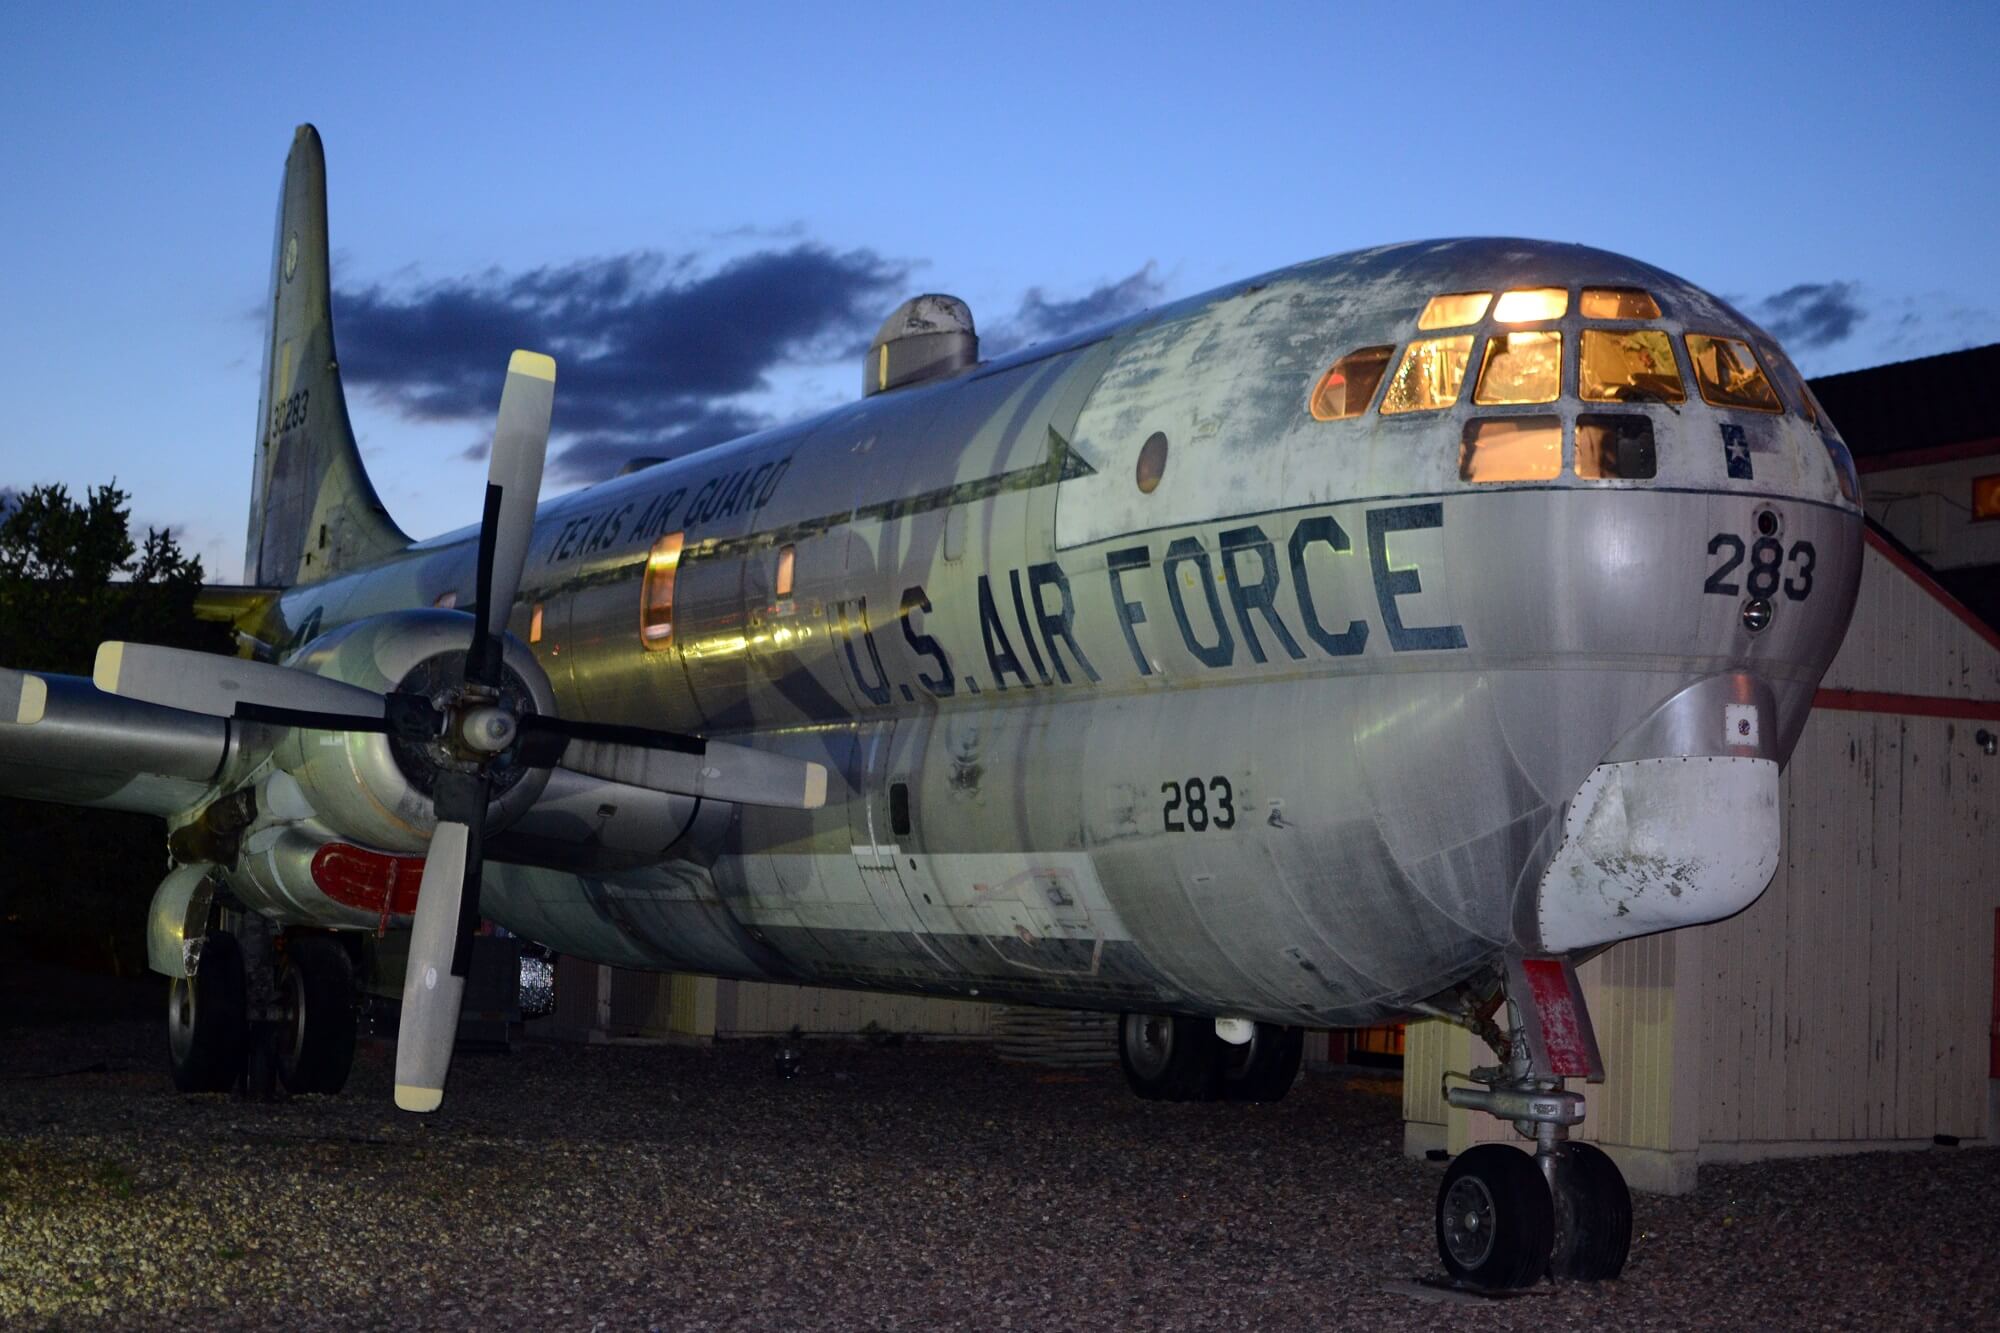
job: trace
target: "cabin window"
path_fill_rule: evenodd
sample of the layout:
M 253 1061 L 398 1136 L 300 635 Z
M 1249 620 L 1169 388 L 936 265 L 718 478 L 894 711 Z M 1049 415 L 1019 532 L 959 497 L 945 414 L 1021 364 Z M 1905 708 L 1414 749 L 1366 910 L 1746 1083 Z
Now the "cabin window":
M 666 649 L 672 642 L 675 582 L 683 546 L 683 533 L 677 532 L 662 537 L 653 545 L 646 563 L 642 591 L 641 637 L 646 649 Z
M 1563 316 L 1568 306 L 1568 293 L 1564 288 L 1547 287 L 1514 290 L 1502 293 L 1493 309 L 1495 322 L 1506 324 L 1518 324 L 1557 319 Z
M 455 609 L 457 602 L 457 594 L 455 590 L 441 593 L 434 599 L 433 606 L 438 609 Z
M 1492 298 L 1491 292 L 1470 292 L 1433 296 L 1420 316 L 1418 326 L 1420 330 L 1460 327 L 1475 324 L 1483 317 Z
M 1324 421 L 1345 419 L 1358 416 L 1366 410 L 1383 378 L 1394 349 L 1393 345 L 1361 348 L 1342 357 L 1322 376 L 1312 395 L 1309 406 L 1312 417 Z
M 2000 519 L 2000 474 L 1989 474 L 1973 478 L 1971 485 L 1971 514 L 1973 521 L 1987 521 Z
M 1668 336 L 1663 331 L 1649 329 L 1625 331 L 1585 329 L 1581 332 L 1578 391 L 1584 401 L 1613 402 L 1654 401 L 1677 403 L 1684 400 L 1685 393 Z
M 780 548 L 777 557 L 773 587 L 774 597 L 779 600 L 789 599 L 792 595 L 795 564 L 795 546 L 788 543 Z
M 1442 409 L 1453 405 L 1459 396 L 1470 357 L 1473 339 L 1471 334 L 1417 341 L 1410 344 L 1386 393 L 1380 410 L 1385 414 Z
M 1655 439 L 1650 417 L 1634 414 L 1604 414 L 1582 413 L 1576 419 L 1576 474 L 1583 479 L 1649 479 L 1656 475 Z
M 1580 314 L 1587 319 L 1630 320 L 1661 318 L 1661 310 L 1651 294 L 1641 289 L 1617 287 L 1583 288 L 1580 299 Z
M 1459 473 L 1461 480 L 1479 483 L 1550 480 L 1560 476 L 1562 461 L 1562 427 L 1560 418 L 1551 414 L 1529 416 L 1476 418 L 1467 422 L 1463 431 Z
M 532 607 L 529 626 L 528 641 L 531 644 L 539 643 L 543 636 L 544 608 L 542 603 L 536 602 Z
M 1689 333 L 1684 338 L 1702 397 L 1711 405 L 1775 413 L 1782 412 L 1782 404 L 1748 344 L 1740 340 L 1718 336 Z
M 1559 395 L 1561 384 L 1562 334 L 1556 330 L 1494 334 L 1488 341 L 1474 397 L 1474 402 L 1484 405 L 1528 404 L 1554 401 Z

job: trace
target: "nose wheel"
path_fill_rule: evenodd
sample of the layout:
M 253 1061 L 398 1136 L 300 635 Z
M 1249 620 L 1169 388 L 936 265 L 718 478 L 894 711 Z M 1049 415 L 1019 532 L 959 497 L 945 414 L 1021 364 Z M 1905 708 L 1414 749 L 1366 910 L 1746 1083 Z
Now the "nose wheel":
M 1557 1280 L 1603 1281 L 1620 1275 L 1629 1250 L 1632 1226 L 1631 1195 L 1615 1163 L 1598 1147 L 1568 1140 L 1569 1130 L 1584 1120 L 1584 1099 L 1564 1085 L 1568 1077 L 1602 1081 L 1603 1068 L 1573 967 L 1564 959 L 1509 959 L 1504 989 L 1465 1022 L 1501 1055 L 1501 1065 L 1448 1076 L 1443 1098 L 1453 1107 L 1482 1111 L 1508 1121 L 1534 1144 L 1532 1156 L 1504 1143 L 1480 1144 L 1461 1154 L 1448 1169 L 1437 1199 L 1436 1229 L 1440 1259 L 1453 1278 L 1484 1290 L 1530 1287 L 1545 1274 Z M 1503 993 L 1513 1021 L 1505 1033 L 1489 1017 Z M 1452 1085 L 1454 1077 L 1480 1086 Z

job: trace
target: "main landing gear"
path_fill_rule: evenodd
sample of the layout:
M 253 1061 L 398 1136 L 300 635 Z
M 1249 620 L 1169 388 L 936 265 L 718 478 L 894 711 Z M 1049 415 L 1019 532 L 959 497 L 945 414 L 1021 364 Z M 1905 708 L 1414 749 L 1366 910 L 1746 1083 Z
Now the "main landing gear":
M 1150 1100 L 1272 1102 L 1282 1099 L 1296 1079 L 1302 1056 L 1303 1032 L 1299 1028 L 1235 1020 L 1230 1034 L 1244 1039 L 1230 1042 L 1218 1034 L 1218 1020 L 1182 1016 L 1129 1013 L 1122 1015 L 1119 1028 L 1120 1062 L 1133 1093 Z
M 1474 1028 L 1501 1056 L 1502 1064 L 1459 1076 L 1478 1086 L 1445 1086 L 1449 1105 L 1499 1115 L 1536 1144 L 1533 1158 L 1506 1144 L 1482 1143 L 1460 1154 L 1449 1167 L 1437 1199 L 1436 1230 L 1440 1258 L 1454 1279 L 1489 1290 L 1530 1287 L 1546 1274 L 1558 1280 L 1604 1280 L 1620 1274 L 1629 1250 L 1632 1219 L 1630 1193 L 1614 1162 L 1594 1145 L 1568 1140 L 1569 1129 L 1584 1119 L 1584 1098 L 1563 1087 L 1566 1076 L 1602 1081 L 1603 1068 L 1572 966 L 1562 959 L 1508 959 L 1505 995 L 1516 1019 L 1504 1035 L 1486 1019 Z
M 252 1095 L 269 1097 L 280 1079 L 289 1092 L 332 1094 L 343 1088 L 352 1064 L 357 1031 L 353 970 L 348 955 L 332 935 L 300 932 L 281 940 L 260 921 L 246 921 L 243 936 L 220 929 L 207 932 L 192 976 L 172 979 L 168 1005 L 169 1068 L 176 1088 L 184 1092 L 220 1092 L 243 1084 Z

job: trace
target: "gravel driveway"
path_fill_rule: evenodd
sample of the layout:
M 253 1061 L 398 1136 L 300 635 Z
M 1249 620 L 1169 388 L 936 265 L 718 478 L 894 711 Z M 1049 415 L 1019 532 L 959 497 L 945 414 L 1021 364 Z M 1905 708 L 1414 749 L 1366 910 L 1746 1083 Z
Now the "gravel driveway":
M 778 1078 L 769 1046 L 584 1048 L 527 1041 L 510 1056 L 460 1056 L 443 1112 L 419 1121 L 390 1108 L 391 1049 L 365 1043 L 346 1094 L 269 1103 L 174 1095 L 162 1069 L 160 1026 L 128 1017 L 0 1031 L 0 1324 L 9 1327 L 565 1328 L 678 1329 L 2000 1327 L 2000 1152 L 1939 1150 L 1708 1169 L 1694 1197 L 1637 1197 L 1636 1239 L 1625 1279 L 1484 1301 L 1419 1285 L 1438 1274 L 1430 1215 L 1441 1168 L 1403 1158 L 1394 1082 L 1311 1075 L 1277 1106 L 1148 1104 L 1129 1097 L 1115 1072 L 1081 1074 L 999 1063 L 982 1047 L 814 1042 L 795 1081 Z

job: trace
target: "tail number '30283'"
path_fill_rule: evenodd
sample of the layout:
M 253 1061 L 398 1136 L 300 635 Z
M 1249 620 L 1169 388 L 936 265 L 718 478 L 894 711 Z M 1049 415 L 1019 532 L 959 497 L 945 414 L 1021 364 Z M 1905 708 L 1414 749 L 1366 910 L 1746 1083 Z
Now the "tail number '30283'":
M 1226 777 L 1216 776 L 1205 780 L 1197 778 L 1161 783 L 1161 790 L 1166 796 L 1163 812 L 1164 830 L 1174 832 L 1233 828 L 1236 822 L 1232 786 Z
M 1817 554 L 1811 541 L 1795 541 L 1788 551 L 1778 537 L 1760 536 L 1746 546 L 1744 539 L 1730 532 L 1713 535 L 1707 546 L 1708 555 L 1722 557 L 1722 563 L 1711 571 L 1702 586 L 1705 593 L 1733 596 L 1742 591 L 1754 597 L 1769 599 L 1781 589 L 1789 600 L 1802 601 L 1811 593 Z M 1747 553 L 1748 563 L 1741 586 L 1731 578 L 1744 563 Z

